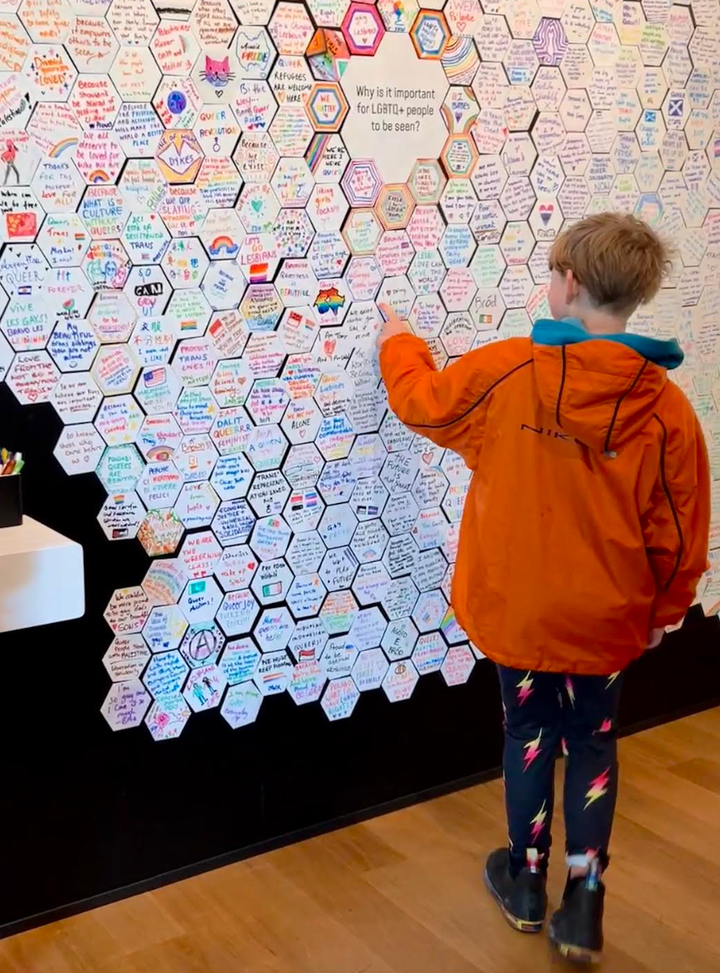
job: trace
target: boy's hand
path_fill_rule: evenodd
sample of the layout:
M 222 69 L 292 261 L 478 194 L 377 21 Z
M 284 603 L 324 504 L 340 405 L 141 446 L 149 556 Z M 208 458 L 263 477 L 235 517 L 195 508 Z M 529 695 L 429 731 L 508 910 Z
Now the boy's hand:
M 648 643 L 647 648 L 652 649 L 658 647 L 662 641 L 665 633 L 665 628 L 651 628 L 648 637 Z
M 409 323 L 400 319 L 392 308 L 387 304 L 379 304 L 378 307 L 382 312 L 386 319 L 378 333 L 376 341 L 378 351 L 388 339 L 398 334 L 407 333 L 412 333 Z

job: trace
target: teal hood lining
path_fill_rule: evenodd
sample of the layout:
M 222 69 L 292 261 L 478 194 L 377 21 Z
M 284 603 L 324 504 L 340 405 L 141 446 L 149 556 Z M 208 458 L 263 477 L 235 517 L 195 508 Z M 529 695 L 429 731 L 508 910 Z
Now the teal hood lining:
M 624 332 L 605 334 L 593 334 L 587 331 L 579 319 L 569 318 L 560 321 L 545 319 L 537 320 L 532 332 L 532 339 L 536 344 L 548 346 L 563 346 L 591 340 L 608 340 L 625 345 L 656 365 L 669 369 L 677 368 L 683 361 L 684 353 L 675 339 L 662 340 Z

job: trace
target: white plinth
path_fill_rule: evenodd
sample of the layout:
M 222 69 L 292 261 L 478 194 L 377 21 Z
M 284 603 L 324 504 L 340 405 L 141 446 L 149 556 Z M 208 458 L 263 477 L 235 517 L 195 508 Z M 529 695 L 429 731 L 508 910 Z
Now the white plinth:
M 80 545 L 25 515 L 22 526 L 0 529 L 0 632 L 7 632 L 81 617 L 85 612 L 83 551 Z

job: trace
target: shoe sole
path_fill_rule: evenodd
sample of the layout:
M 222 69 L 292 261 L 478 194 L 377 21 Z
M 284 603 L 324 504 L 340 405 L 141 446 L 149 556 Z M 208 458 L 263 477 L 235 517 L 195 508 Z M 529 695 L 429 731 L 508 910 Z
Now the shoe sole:
M 596 964 L 601 961 L 601 952 L 578 946 L 573 944 L 560 941 L 555 934 L 551 924 L 548 929 L 548 938 L 550 942 L 563 958 L 573 963 L 585 965 Z
M 484 872 L 484 884 L 499 907 L 502 914 L 510 926 L 517 931 L 528 934 L 536 934 L 541 932 L 544 924 L 544 919 L 536 922 L 520 919 L 507 910 L 502 900 L 494 888 L 490 880 L 487 869 Z

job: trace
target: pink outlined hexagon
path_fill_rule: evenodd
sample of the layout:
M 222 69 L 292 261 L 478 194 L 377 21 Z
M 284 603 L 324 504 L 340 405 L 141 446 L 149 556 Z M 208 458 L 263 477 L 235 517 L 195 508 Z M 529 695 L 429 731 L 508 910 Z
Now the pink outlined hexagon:
M 366 3 L 352 2 L 349 7 L 343 20 L 341 28 L 351 55 L 359 55 L 374 56 L 386 31 L 381 17 L 375 6 Z
M 361 207 L 372 207 L 376 202 L 384 181 L 374 160 L 370 159 L 355 159 L 350 162 L 341 182 L 342 188 L 352 208 Z

